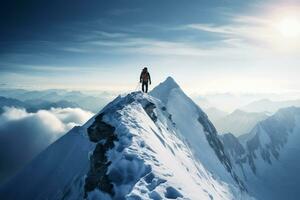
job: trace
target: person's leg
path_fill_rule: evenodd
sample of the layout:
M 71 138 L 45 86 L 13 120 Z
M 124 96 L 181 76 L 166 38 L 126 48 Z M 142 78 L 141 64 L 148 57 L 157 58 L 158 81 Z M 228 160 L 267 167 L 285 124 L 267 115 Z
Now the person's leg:
M 142 91 L 145 92 L 145 82 L 142 82 Z
M 146 89 L 146 93 L 148 93 L 148 82 L 145 83 Z

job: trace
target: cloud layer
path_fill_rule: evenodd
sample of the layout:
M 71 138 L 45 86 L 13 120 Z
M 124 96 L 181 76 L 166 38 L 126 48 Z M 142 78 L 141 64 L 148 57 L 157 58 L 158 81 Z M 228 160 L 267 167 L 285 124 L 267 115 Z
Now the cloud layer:
M 53 108 L 49 110 L 40 110 L 35 113 L 28 113 L 25 109 L 21 109 L 12 107 L 5 107 L 4 112 L 0 117 L 0 183 L 11 176 L 44 149 L 76 125 L 81 125 L 93 116 L 93 113 L 77 108 Z

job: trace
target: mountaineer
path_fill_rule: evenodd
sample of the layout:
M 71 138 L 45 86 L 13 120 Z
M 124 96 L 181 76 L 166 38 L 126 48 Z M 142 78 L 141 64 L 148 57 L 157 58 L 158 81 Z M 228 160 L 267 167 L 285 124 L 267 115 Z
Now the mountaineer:
M 142 71 L 140 77 L 140 83 L 142 83 L 142 91 L 146 93 L 148 92 L 148 81 L 151 86 L 151 78 L 147 68 L 146 66 Z

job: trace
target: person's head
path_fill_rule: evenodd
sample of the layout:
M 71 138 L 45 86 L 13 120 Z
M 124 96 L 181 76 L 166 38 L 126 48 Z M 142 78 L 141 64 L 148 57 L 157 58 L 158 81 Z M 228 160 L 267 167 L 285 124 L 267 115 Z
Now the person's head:
M 148 70 L 146 66 L 145 68 L 144 66 L 143 71 L 147 71 Z

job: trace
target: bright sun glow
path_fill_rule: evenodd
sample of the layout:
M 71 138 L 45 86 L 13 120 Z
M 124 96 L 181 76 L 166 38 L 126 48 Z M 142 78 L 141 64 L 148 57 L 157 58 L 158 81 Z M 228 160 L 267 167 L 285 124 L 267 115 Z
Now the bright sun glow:
M 296 17 L 285 17 L 278 21 L 277 27 L 280 32 L 283 36 L 288 38 L 292 38 L 300 36 L 300 19 Z

